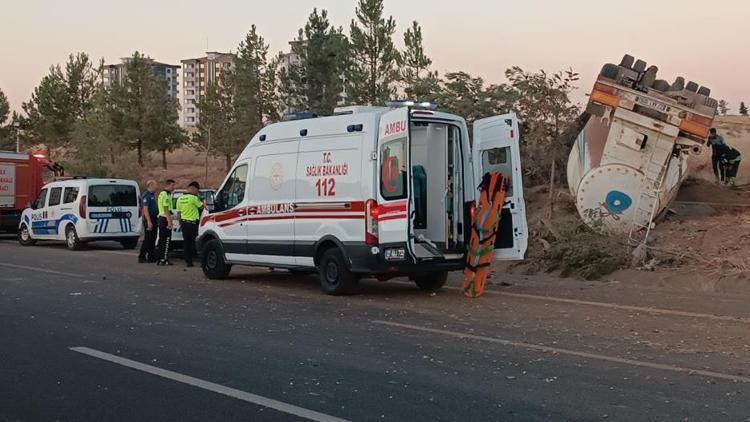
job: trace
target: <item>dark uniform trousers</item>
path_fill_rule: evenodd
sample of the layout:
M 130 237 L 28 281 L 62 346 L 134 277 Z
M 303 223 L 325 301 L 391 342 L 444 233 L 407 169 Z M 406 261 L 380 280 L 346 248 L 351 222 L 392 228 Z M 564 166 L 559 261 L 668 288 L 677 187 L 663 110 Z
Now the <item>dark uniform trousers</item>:
M 159 216 L 158 219 L 158 234 L 157 255 L 157 259 L 167 261 L 168 259 L 169 248 L 169 244 L 171 237 L 172 232 L 167 226 L 168 221 L 167 217 Z M 169 215 L 168 218 L 172 218 Z
M 184 255 L 186 263 L 191 264 L 193 263 L 193 258 L 196 257 L 196 240 L 198 233 L 198 222 L 194 221 L 180 220 L 180 228 L 181 226 L 184 242 Z
M 154 262 L 160 258 L 156 256 L 155 250 L 157 237 L 157 228 L 155 227 L 150 230 L 147 229 L 147 221 L 143 218 L 144 235 L 143 244 L 142 242 L 139 255 L 139 259 L 142 259 Z

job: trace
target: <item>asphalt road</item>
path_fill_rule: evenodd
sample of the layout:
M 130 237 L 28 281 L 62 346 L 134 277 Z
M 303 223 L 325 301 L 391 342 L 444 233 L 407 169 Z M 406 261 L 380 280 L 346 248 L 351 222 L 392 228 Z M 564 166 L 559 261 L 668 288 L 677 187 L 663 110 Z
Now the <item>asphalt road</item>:
M 132 421 L 285 420 L 499 421 L 680 420 L 703 421 L 750 421 L 750 309 L 745 298 L 639 290 L 555 280 L 519 279 L 476 300 L 468 300 L 452 287 L 431 296 L 404 282 L 364 281 L 359 295 L 341 298 L 321 295 L 314 277 L 294 277 L 283 271 L 236 269 L 230 281 L 208 282 L 197 269 L 135 264 L 135 254 L 105 245 L 74 253 L 57 244 L 24 248 L 11 241 L 0 241 L 0 420 Z

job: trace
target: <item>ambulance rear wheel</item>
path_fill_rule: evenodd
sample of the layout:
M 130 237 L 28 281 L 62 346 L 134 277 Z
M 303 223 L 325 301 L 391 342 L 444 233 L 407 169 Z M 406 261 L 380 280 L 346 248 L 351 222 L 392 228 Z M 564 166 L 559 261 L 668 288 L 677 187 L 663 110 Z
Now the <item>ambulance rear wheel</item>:
M 339 249 L 334 247 L 327 250 L 323 253 L 319 261 L 319 274 L 322 292 L 331 295 L 344 295 L 351 294 L 355 292 L 359 282 L 358 277 L 347 268 L 343 255 Z
M 75 229 L 73 225 L 69 225 L 66 230 L 66 246 L 71 250 L 79 250 L 83 248 L 83 243 L 79 238 Z
M 220 240 L 213 239 L 206 242 L 200 254 L 201 260 L 201 267 L 206 277 L 210 279 L 217 280 L 226 279 L 231 271 L 232 266 L 225 261 L 223 250 Z
M 23 246 L 32 246 L 36 244 L 36 240 L 32 239 L 30 233 L 30 232 L 26 224 L 23 224 L 20 229 L 19 232 L 19 243 Z
M 431 273 L 411 278 L 417 285 L 421 290 L 426 291 L 434 291 L 439 290 L 446 284 L 448 276 L 448 272 L 438 272 L 434 273 Z

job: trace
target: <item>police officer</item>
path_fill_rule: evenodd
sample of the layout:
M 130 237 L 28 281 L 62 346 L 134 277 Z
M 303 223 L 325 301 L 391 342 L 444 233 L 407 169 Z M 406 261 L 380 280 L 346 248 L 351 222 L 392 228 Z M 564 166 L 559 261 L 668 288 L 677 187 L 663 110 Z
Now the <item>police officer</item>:
M 157 227 L 158 209 L 155 194 L 154 194 L 157 185 L 155 180 L 149 180 L 146 184 L 147 189 L 144 193 L 141 200 L 142 212 L 143 217 L 144 237 L 141 247 L 138 259 L 139 263 L 153 262 L 157 261 L 155 250 L 155 245 L 157 237 Z
M 196 240 L 198 233 L 198 226 L 200 214 L 204 205 L 198 197 L 200 186 L 198 182 L 193 181 L 188 186 L 187 193 L 182 195 L 177 199 L 176 208 L 180 218 L 180 226 L 182 230 L 184 242 L 184 257 L 188 268 L 193 266 L 193 259 L 196 255 Z
M 175 187 L 175 180 L 169 179 L 165 181 L 164 190 L 159 194 L 157 202 L 158 210 L 158 233 L 157 256 L 158 258 L 157 265 L 171 265 L 168 258 L 169 248 L 173 224 L 172 219 L 172 211 L 173 209 L 171 195 Z

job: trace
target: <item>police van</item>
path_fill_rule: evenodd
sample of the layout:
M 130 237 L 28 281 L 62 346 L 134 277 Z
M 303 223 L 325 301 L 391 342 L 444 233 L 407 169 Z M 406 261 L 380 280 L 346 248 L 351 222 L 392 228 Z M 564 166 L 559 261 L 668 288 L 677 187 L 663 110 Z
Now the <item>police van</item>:
M 469 141 L 468 126 L 462 117 L 407 103 L 386 107 L 358 106 L 339 108 L 333 116 L 285 121 L 267 126 L 254 136 L 237 160 L 216 195 L 214 211 L 201 217 L 198 242 L 204 274 L 211 279 L 226 278 L 234 264 L 290 269 L 294 272 L 318 272 L 323 292 L 330 294 L 345 294 L 354 291 L 360 277 L 373 276 L 383 280 L 399 276 L 409 276 L 423 290 L 438 290 L 446 281 L 448 272 L 464 268 L 478 186 L 485 171 L 500 171 L 511 179 L 502 213 L 502 222 L 494 253 L 497 259 L 523 259 L 528 239 L 522 185 L 518 123 L 514 113 L 478 120 L 473 124 L 473 142 Z
M 136 248 L 141 231 L 141 207 L 139 207 L 139 188 L 137 183 L 131 180 L 86 178 L 75 177 L 63 180 L 58 180 L 45 185 L 34 202 L 23 211 L 19 228 L 19 242 L 25 246 L 33 245 L 39 240 L 52 240 L 65 241 L 68 248 L 72 250 L 79 250 L 86 242 L 107 240 L 120 242 L 125 249 Z

